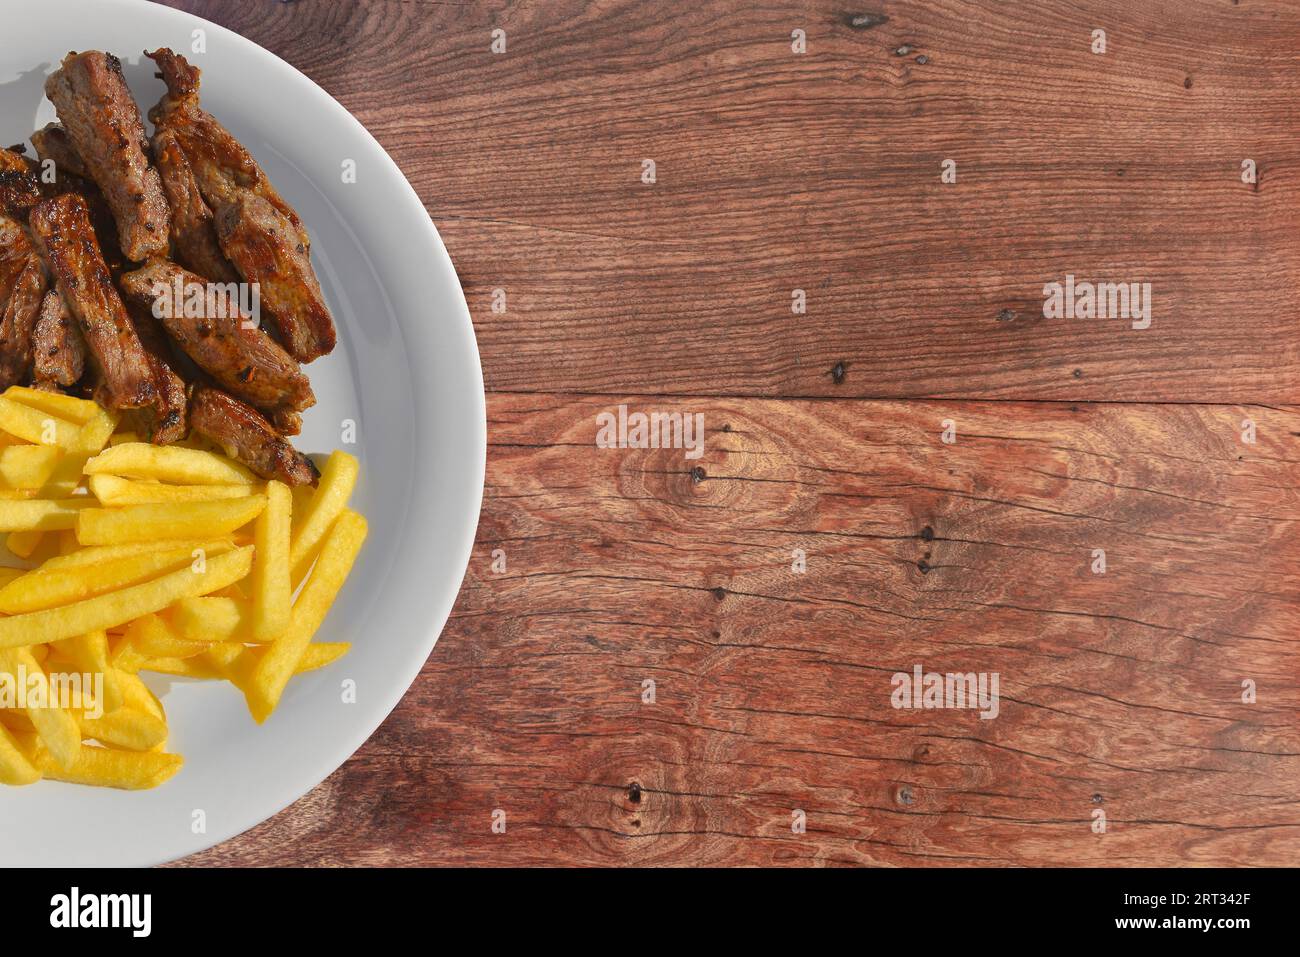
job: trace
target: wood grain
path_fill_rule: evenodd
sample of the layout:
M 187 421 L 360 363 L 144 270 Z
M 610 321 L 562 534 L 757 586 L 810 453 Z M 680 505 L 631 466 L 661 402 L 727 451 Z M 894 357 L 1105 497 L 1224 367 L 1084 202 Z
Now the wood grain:
M 353 110 L 392 154 L 422 196 L 454 257 L 477 323 L 490 388 L 688 394 L 914 396 L 1287 403 L 1300 400 L 1300 348 L 1295 331 L 1296 253 L 1300 6 L 1288 0 L 1038 0 L 666 2 L 553 0 L 537 3 L 272 3 L 259 0 L 181 3 L 284 55 Z M 1092 281 L 1151 283 L 1153 327 L 1137 332 L 1114 320 L 1043 320 L 1043 285 L 1071 274 Z M 807 315 L 791 314 L 792 289 L 807 292 Z M 939 182 L 944 158 L 958 162 L 956 184 Z M 1090 52 L 1092 29 L 1106 29 L 1107 53 Z M 506 53 L 491 53 L 491 29 L 506 30 Z M 1240 181 L 1246 157 L 1261 171 L 1255 185 Z M 791 53 L 792 30 L 806 31 L 807 53 Z M 507 312 L 490 312 L 493 289 L 507 292 Z M 643 159 L 655 160 L 657 183 L 641 183 Z M 851 26 L 855 13 L 888 17 L 872 26 Z
M 1296 525 L 1300 411 L 1214 407 L 849 401 L 665 400 L 628 396 L 629 409 L 703 412 L 707 452 L 692 462 L 679 450 L 596 449 L 593 441 L 603 398 L 492 396 L 488 490 L 478 543 L 458 607 L 421 678 L 384 728 L 339 774 L 289 813 L 196 860 L 206 863 L 701 863 L 1286 864 L 1300 852 L 1300 695 L 1296 688 L 1300 542 Z M 890 675 L 919 665 L 936 672 L 999 672 L 1002 702 L 995 720 L 956 710 L 894 710 Z M 1257 423 L 1258 443 L 1243 445 L 1237 427 L 1247 416 Z M 491 833 L 493 810 L 507 812 L 507 834 Z M 791 833 L 793 810 L 806 811 L 807 833 Z M 1244 679 L 1256 682 L 1258 703 L 1242 703 Z M 941 442 L 943 420 L 957 424 L 956 444 Z M 1091 571 L 1095 548 L 1106 549 L 1106 573 Z M 1096 808 L 1107 814 L 1107 834 L 1091 831 Z M 795 548 L 806 553 L 806 573 L 792 571 Z M 642 703 L 644 680 L 655 681 L 655 703 Z M 505 572 L 492 571 L 495 550 L 505 552 Z
M 333 777 L 278 817 L 184 865 L 498 864 L 1283 865 L 1300 857 L 1300 729 L 1297 498 L 1300 356 L 1294 316 L 1299 5 L 1278 0 L 726 2 L 297 2 L 175 0 L 283 56 L 341 100 L 384 144 L 416 187 L 452 253 L 472 310 L 489 392 L 489 464 L 480 534 L 457 608 L 419 680 L 379 732 Z M 1152 283 L 1153 326 L 1042 318 L 1042 284 L 1065 277 Z M 891 676 L 919 664 L 929 671 L 999 673 L 1000 714 L 892 708 Z M 634 410 L 704 414 L 706 452 L 596 448 L 596 415 L 623 402 Z M 940 184 L 942 159 L 958 161 L 958 183 Z M 1092 29 L 1107 30 L 1107 53 L 1089 52 Z M 1240 181 L 1241 159 L 1257 161 L 1258 183 Z M 507 53 L 490 52 L 492 29 L 506 30 Z M 807 31 L 807 53 L 790 52 L 793 29 Z M 791 313 L 793 289 L 807 292 L 807 314 Z M 645 158 L 656 160 L 656 183 L 639 181 Z

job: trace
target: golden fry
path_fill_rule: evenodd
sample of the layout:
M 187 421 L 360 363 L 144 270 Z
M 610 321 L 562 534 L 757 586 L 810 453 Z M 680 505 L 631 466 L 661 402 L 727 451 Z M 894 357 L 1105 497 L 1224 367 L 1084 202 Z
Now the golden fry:
M 255 641 L 271 641 L 283 633 L 289 624 L 292 601 L 292 589 L 290 581 L 290 544 L 292 499 L 289 486 L 277 481 L 269 481 L 267 485 L 267 506 L 256 520 L 254 562 L 251 578 L 253 597 L 252 635 Z
M 83 674 L 103 675 L 103 710 L 107 713 L 115 711 L 123 705 L 123 693 L 116 679 L 116 671 L 110 666 L 107 634 L 100 630 L 61 641 L 54 647 Z
M 66 498 L 80 485 L 83 468 L 87 460 L 102 449 L 116 426 L 118 416 L 99 408 L 95 415 L 81 428 L 75 447 L 59 460 L 50 478 L 40 492 L 43 498 Z M 6 544 L 13 553 L 25 559 L 34 553 L 42 538 L 42 533 L 38 531 L 20 531 L 9 534 Z
M 156 615 L 146 615 L 131 622 L 127 627 L 125 635 L 138 653 L 148 658 L 167 657 L 182 659 L 196 656 L 208 650 L 211 642 L 198 642 L 188 641 L 177 636 L 173 630 L 163 619 Z
M 251 568 L 252 548 L 246 547 L 207 559 L 203 573 L 188 567 L 171 572 L 157 579 L 65 606 L 0 619 L 0 648 L 51 642 L 97 630 L 109 630 L 140 616 L 160 611 L 179 599 L 216 591 L 246 576 Z
M 182 484 L 254 484 L 257 480 L 253 473 L 243 466 L 223 456 L 199 450 L 175 446 L 155 446 L 144 443 L 126 443 L 108 448 L 89 461 L 84 468 L 87 475 L 105 473 L 131 478 L 142 478 Z
M 0 450 L 0 479 L 8 488 L 18 490 L 34 490 L 42 488 L 47 482 L 63 452 L 59 447 L 47 445 L 11 445 Z
M 122 506 L 144 504 L 180 503 L 249 497 L 256 487 L 249 485 L 172 485 L 158 482 L 126 479 L 118 476 L 103 473 L 91 475 L 88 481 L 90 492 L 105 506 Z
M 18 500 L 0 499 L 0 531 L 44 531 L 74 528 L 80 511 L 84 509 L 87 499 L 70 499 L 54 500 L 38 499 Z
M 81 510 L 75 524 L 78 540 L 84 545 L 104 545 L 164 539 L 180 540 L 197 536 L 216 537 L 228 534 L 254 520 L 266 505 L 266 496 L 259 494 L 237 499 L 181 504 L 162 504 L 130 506 L 122 508 L 86 508 Z
M 337 518 L 344 510 L 355 486 L 359 468 L 356 458 L 346 452 L 335 451 L 325 463 L 317 490 L 303 511 L 294 513 L 290 556 L 291 580 L 295 587 L 304 579 L 321 542 Z
M 20 747 L 18 742 L 4 724 L 0 724 L 0 784 L 20 786 L 34 783 L 40 780 L 42 776 L 39 770 L 34 766 Z
M 289 679 L 293 674 L 314 634 L 324 620 L 353 564 L 367 533 L 366 521 L 356 512 L 344 511 L 326 537 L 311 575 L 294 605 L 289 628 L 269 646 L 253 668 L 243 689 L 252 715 L 260 723 L 266 720 L 277 704 Z
M 151 714 L 125 707 L 99 718 L 88 718 L 84 714 L 77 717 L 79 727 L 84 737 L 94 739 L 107 746 L 134 751 L 150 751 L 168 740 L 168 729 L 165 721 Z
M 194 560 L 190 546 L 183 545 L 178 548 L 163 549 L 96 563 L 67 567 L 48 567 L 54 559 L 0 589 L 0 612 L 11 615 L 69 604 L 152 579 L 183 566 L 188 566 Z
M 35 766 L 49 779 L 73 783 L 132 790 L 155 788 L 172 777 L 183 765 L 183 758 L 179 755 L 150 751 L 144 752 L 124 751 L 81 745 L 72 765 L 65 767 L 55 762 L 41 742 L 28 739 L 31 743 L 31 757 Z
M 0 649 L 0 673 L 8 674 L 17 686 L 25 686 L 27 694 L 35 693 L 42 697 L 44 706 L 30 705 L 24 709 L 40 737 L 61 765 L 68 767 L 75 758 L 77 749 L 80 745 L 80 733 L 75 720 L 69 712 L 58 706 L 47 675 L 26 647 Z
M 35 444 L 56 445 L 69 449 L 74 447 L 81 430 L 81 425 L 48 413 L 0 395 L 0 428 L 10 434 Z
M 55 392 L 51 392 L 20 386 L 14 386 L 5 391 L 4 396 L 25 405 L 83 426 L 100 412 L 100 408 L 95 402 Z
M 180 637 L 192 641 L 223 642 L 243 642 L 252 641 L 252 607 L 248 601 L 225 596 L 207 596 L 183 599 L 177 602 L 171 612 L 172 621 Z

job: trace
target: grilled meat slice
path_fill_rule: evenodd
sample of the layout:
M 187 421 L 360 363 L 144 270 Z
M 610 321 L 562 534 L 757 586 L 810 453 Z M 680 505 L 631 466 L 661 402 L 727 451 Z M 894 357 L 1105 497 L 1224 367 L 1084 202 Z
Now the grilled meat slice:
M 56 175 L 68 174 L 83 179 L 91 178 L 89 173 L 66 129 L 59 123 L 53 121 L 40 130 L 33 132 L 29 137 L 41 161 L 49 160 L 53 162 Z
M 194 388 L 189 409 L 190 422 L 192 429 L 222 447 L 226 454 L 244 463 L 260 476 L 267 479 L 277 479 L 291 486 L 316 484 L 320 474 L 312 461 L 297 451 L 275 431 L 270 422 L 250 406 L 211 386 L 199 385 Z
M 19 218 L 25 218 L 30 210 L 41 198 L 40 182 L 33 163 L 26 157 L 12 150 L 0 149 L 0 213 Z
M 214 118 L 199 106 L 200 70 L 188 63 L 184 57 L 167 48 L 161 48 L 144 54 L 157 63 L 168 92 L 148 114 L 157 129 L 172 132 L 191 165 L 197 184 L 212 210 L 231 200 L 236 189 L 249 189 L 266 199 L 290 221 L 304 247 L 309 247 L 309 238 L 296 212 L 277 192 L 251 154 Z
M 24 381 L 31 366 L 31 337 L 47 283 L 47 275 L 43 264 L 20 224 L 7 217 L 0 216 L 0 390 Z
M 0 212 L 0 313 L 4 310 L 15 285 L 26 266 L 27 260 L 34 250 L 25 230 L 19 221 Z
M 261 283 L 263 303 L 282 343 L 293 357 L 306 363 L 333 350 L 336 336 L 333 320 L 310 262 L 310 238 L 293 208 L 279 195 L 248 151 L 218 122 L 199 106 L 199 70 L 165 47 L 148 54 L 158 64 L 169 91 L 149 113 L 158 129 L 172 134 L 190 166 L 204 200 L 216 216 L 218 241 L 225 256 L 246 281 Z
M 73 386 L 82 378 L 85 366 L 85 344 L 79 329 L 67 308 L 61 295 L 55 288 L 45 293 L 32 335 L 33 380 L 36 387 L 54 391 Z
M 255 325 L 249 326 L 232 289 L 220 299 L 212 294 L 218 289 L 197 275 L 171 263 L 157 260 L 121 278 L 122 291 L 129 297 L 148 305 L 177 346 L 223 389 L 273 417 L 282 411 L 296 412 L 310 407 L 316 401 L 308 380 L 296 363 L 271 337 Z
M 270 416 L 270 420 L 277 431 L 284 436 L 295 436 L 301 433 L 302 425 L 302 413 L 285 409 L 280 409 Z
M 91 220 L 101 252 L 115 282 L 127 266 L 126 260 L 119 243 L 117 226 L 106 200 L 94 182 L 83 175 L 84 169 L 67 133 L 61 126 L 52 123 L 30 135 L 41 163 L 53 161 L 53 182 L 41 182 L 42 195 L 49 197 L 74 192 L 85 199 L 89 209 Z
M 309 362 L 332 351 L 335 344 L 336 331 L 305 246 L 298 242 L 291 223 L 266 199 L 248 190 L 237 190 L 231 201 L 217 208 L 217 231 L 223 250 L 246 281 L 259 285 L 262 305 L 287 351 L 299 361 Z
M 154 444 L 165 445 L 181 440 L 188 433 L 187 418 L 188 397 L 186 383 L 172 368 L 170 343 L 148 306 L 128 304 L 128 313 L 148 360 L 157 389 L 158 401 L 143 411 L 146 434 Z
M 86 169 L 104 195 L 116 221 L 120 245 L 128 258 L 137 261 L 168 254 L 170 211 L 157 170 L 148 165 L 146 138 L 142 119 L 121 72 L 121 62 L 114 56 L 96 50 L 65 56 L 61 68 L 48 77 L 44 88 Z
M 141 408 L 159 401 L 153 370 L 111 278 L 93 230 L 86 201 L 78 194 L 68 193 L 39 202 L 31 211 L 30 224 L 38 249 L 62 293 L 67 306 L 79 324 L 93 362 L 101 377 L 100 395 L 105 405 L 114 410 Z
M 217 282 L 237 282 L 239 277 L 223 253 L 218 242 L 211 210 L 203 198 L 189 163 L 173 131 L 165 128 L 158 131 L 153 138 L 154 155 L 171 208 L 171 237 L 176 257 L 181 263 L 201 276 Z

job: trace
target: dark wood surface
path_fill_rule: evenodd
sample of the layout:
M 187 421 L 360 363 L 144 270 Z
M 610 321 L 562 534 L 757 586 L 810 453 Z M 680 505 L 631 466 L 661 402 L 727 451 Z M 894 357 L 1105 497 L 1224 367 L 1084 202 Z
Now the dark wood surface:
M 1300 335 L 1295 318 L 1300 4 L 1261 0 L 1115 0 L 658 3 L 188 0 L 174 4 L 234 29 L 301 68 L 371 129 L 414 183 L 452 253 L 474 317 L 489 394 L 489 465 L 479 538 L 454 615 L 413 690 L 367 746 L 319 788 L 273 820 L 187 864 L 1295 864 L 1300 857 L 1300 645 L 1297 640 Z M 705 414 L 706 453 L 597 449 L 595 417 L 618 406 Z M 1042 318 L 1043 284 L 1065 278 L 1152 283 L 1153 324 Z M 929 671 L 999 672 L 1001 713 L 891 708 L 890 676 L 919 664 Z M 1107 53 L 1090 52 L 1092 29 L 1106 29 Z M 792 289 L 807 292 L 807 314 L 791 313 Z M 506 30 L 507 53 L 491 53 L 492 29 Z M 946 158 L 957 160 L 957 183 L 939 182 Z M 807 53 L 791 52 L 792 30 L 806 31 Z M 1258 182 L 1241 182 L 1245 158 L 1256 161 Z M 656 161 L 656 183 L 641 182 L 643 159 Z M 491 311 L 493 289 L 506 290 L 507 311 Z

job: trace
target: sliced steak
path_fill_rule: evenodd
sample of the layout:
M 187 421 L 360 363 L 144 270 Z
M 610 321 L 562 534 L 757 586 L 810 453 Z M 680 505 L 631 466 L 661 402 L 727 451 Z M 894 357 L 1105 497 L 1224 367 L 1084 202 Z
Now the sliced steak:
M 296 212 L 276 191 L 255 159 L 231 133 L 199 105 L 200 70 L 168 48 L 161 48 L 144 54 L 157 63 L 168 92 L 148 114 L 159 131 L 171 131 L 190 164 L 197 184 L 209 206 L 213 209 L 231 200 L 236 189 L 251 190 L 266 199 L 290 221 L 305 247 L 309 247 L 309 238 Z
M 174 132 L 165 128 L 158 131 L 153 139 L 154 155 L 171 208 L 171 236 L 176 258 L 189 269 L 203 277 L 218 282 L 238 282 L 238 275 L 223 253 L 217 239 L 213 214 L 200 192 L 192 170 Z
M 145 431 L 151 442 L 161 445 L 171 444 L 184 438 L 188 432 L 187 417 L 188 396 L 185 382 L 173 369 L 170 343 L 148 306 L 128 304 L 127 311 L 147 357 L 155 383 L 158 399 L 154 404 L 141 411 Z
M 203 199 L 216 216 L 217 237 L 225 257 L 246 281 L 262 285 L 262 301 L 274 331 L 291 356 L 306 363 L 333 350 L 336 337 L 334 323 L 310 260 L 310 239 L 295 210 L 279 195 L 253 157 L 219 122 L 199 107 L 199 70 L 165 47 L 148 54 L 158 64 L 169 91 L 149 113 L 158 130 L 170 133 L 186 158 Z
M 123 292 L 130 298 L 146 304 L 178 347 L 222 388 L 274 418 L 281 411 L 298 412 L 316 403 L 309 381 L 292 358 L 264 331 L 246 323 L 233 286 L 228 289 L 207 282 L 204 278 L 166 261 L 156 260 L 120 279 Z
M 170 212 L 157 170 L 150 167 L 142 118 L 123 76 L 119 59 L 97 50 L 65 56 L 61 68 L 48 77 L 44 88 L 89 176 L 103 193 L 116 221 L 120 245 L 127 258 L 137 262 L 153 256 L 164 256 L 168 253 Z
M 84 179 L 91 178 L 89 173 L 66 129 L 59 123 L 53 121 L 40 130 L 33 132 L 29 138 L 42 162 L 48 160 L 52 162 L 56 176 L 67 174 Z
M 55 391 L 73 386 L 80 381 L 85 370 L 85 344 L 78 326 L 68 310 L 61 295 L 55 288 L 45 293 L 32 335 L 33 380 L 36 387 Z
M 300 243 L 291 223 L 266 199 L 248 190 L 237 190 L 230 202 L 218 207 L 216 220 L 218 237 L 224 252 L 247 282 L 258 284 L 263 308 L 287 351 L 299 361 L 309 362 L 332 351 L 336 335 L 335 327 L 305 246 Z
M 31 366 L 31 338 L 47 283 L 47 274 L 39 256 L 19 223 L 5 216 L 0 216 L 0 390 L 24 381 Z
M 250 406 L 220 390 L 209 386 L 199 385 L 193 389 L 189 412 L 191 428 L 220 446 L 229 456 L 242 462 L 263 478 L 276 479 L 292 486 L 316 484 L 320 474 L 310 459 L 298 452 L 274 430 L 270 422 Z
M 91 224 L 86 199 L 70 192 L 38 203 L 31 211 L 30 224 L 38 249 L 61 291 L 69 309 L 78 322 L 89 353 L 101 379 L 100 394 L 105 405 L 114 410 L 140 408 L 156 403 L 158 397 L 151 365 L 110 276 Z
M 91 220 L 102 255 L 115 282 L 127 266 L 126 258 L 119 243 L 117 226 L 104 195 L 93 181 L 83 175 L 84 169 L 75 153 L 65 130 L 56 123 L 31 134 L 42 168 L 47 161 L 53 161 L 53 180 L 47 183 L 42 173 L 41 189 L 45 198 L 70 193 L 80 195 L 87 203 Z
M 5 149 L 0 149 L 0 213 L 21 219 L 26 217 L 30 210 L 42 197 L 40 183 L 33 162 L 19 153 Z

